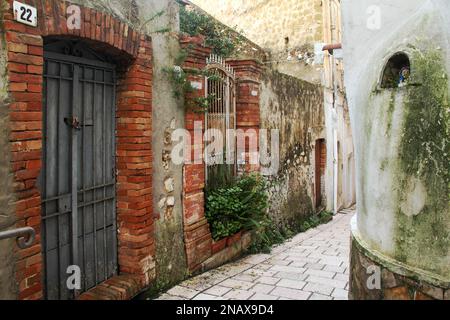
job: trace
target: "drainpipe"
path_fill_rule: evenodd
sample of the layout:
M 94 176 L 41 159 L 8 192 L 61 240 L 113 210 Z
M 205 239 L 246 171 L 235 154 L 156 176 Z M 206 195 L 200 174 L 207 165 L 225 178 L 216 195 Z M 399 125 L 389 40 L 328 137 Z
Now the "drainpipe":
M 333 55 L 333 51 L 338 49 L 342 49 L 342 44 L 340 43 L 336 43 L 334 44 L 328 44 L 324 45 L 323 50 L 324 51 L 329 51 L 330 55 Z
M 339 160 L 338 153 L 338 144 L 337 129 L 333 129 L 334 156 L 333 167 L 333 184 L 334 188 L 333 193 L 333 203 L 334 209 L 333 211 L 335 215 L 337 214 L 338 210 L 338 182 L 339 184 L 338 177 L 338 168 L 339 164 L 338 158 Z
M 338 209 L 338 165 L 339 167 L 338 158 L 338 147 L 337 130 L 334 126 L 334 121 L 332 121 L 333 125 L 332 135 L 333 145 L 333 211 L 336 216 Z M 332 120 L 336 119 L 336 105 L 337 89 L 335 73 L 335 59 L 333 54 L 335 49 L 342 49 L 342 43 L 336 43 L 334 44 L 327 44 L 323 47 L 322 51 L 328 51 L 330 55 L 331 65 L 331 73 L 333 88 L 332 114 L 333 115 Z

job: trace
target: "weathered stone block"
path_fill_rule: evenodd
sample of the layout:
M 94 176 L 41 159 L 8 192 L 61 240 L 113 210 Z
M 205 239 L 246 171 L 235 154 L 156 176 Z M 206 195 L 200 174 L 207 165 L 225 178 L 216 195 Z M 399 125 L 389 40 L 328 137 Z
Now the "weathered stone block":
M 434 300 L 449 299 L 449 290 L 426 282 L 426 281 L 398 274 L 387 267 L 391 264 L 382 265 L 367 256 L 361 246 L 357 244 L 353 237 L 351 253 L 350 292 L 350 299 L 355 300 Z M 381 290 L 369 289 L 367 282 L 368 278 L 371 274 L 367 275 L 367 266 L 378 266 L 381 270 Z
M 382 297 L 386 300 L 411 300 L 410 294 L 407 287 L 403 286 L 401 287 L 386 289 L 384 292 L 384 297 Z
M 382 272 L 382 280 L 383 288 L 388 289 L 396 287 L 399 285 L 397 280 L 393 273 L 387 270 L 388 269 L 383 269 Z
M 447 289 L 446 291 L 445 289 L 444 300 L 450 300 L 450 289 Z

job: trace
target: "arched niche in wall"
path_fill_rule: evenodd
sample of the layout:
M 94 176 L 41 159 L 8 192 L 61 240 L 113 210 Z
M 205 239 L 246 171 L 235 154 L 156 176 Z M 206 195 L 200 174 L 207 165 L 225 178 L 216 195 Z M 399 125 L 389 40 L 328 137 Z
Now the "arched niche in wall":
M 380 80 L 380 88 L 383 89 L 396 88 L 404 86 L 407 82 L 409 78 L 411 71 L 411 63 L 409 57 L 406 53 L 402 52 L 397 52 L 389 58 L 384 66 L 382 74 Z

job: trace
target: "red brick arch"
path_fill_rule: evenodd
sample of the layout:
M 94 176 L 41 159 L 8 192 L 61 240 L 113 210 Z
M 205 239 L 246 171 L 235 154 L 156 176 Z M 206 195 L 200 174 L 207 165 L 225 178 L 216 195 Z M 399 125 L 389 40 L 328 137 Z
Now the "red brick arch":
M 120 79 L 117 92 L 117 144 L 116 148 L 117 176 L 117 200 L 119 267 L 121 275 L 128 274 L 107 282 L 98 291 L 111 298 L 126 298 L 149 284 L 154 277 L 154 247 L 152 205 L 152 158 L 151 141 L 152 103 L 152 53 L 150 37 L 139 33 L 125 23 L 110 15 L 89 8 L 81 7 L 81 29 L 70 31 L 67 27 L 67 9 L 72 3 L 58 0 L 21 0 L 38 8 L 38 27 L 35 28 L 14 22 L 12 0 L 5 0 L 9 6 L 3 17 L 3 24 L 8 50 L 7 63 L 10 103 L 10 117 L 11 169 L 14 175 L 16 202 L 17 227 L 28 226 L 34 227 L 37 232 L 36 242 L 31 248 L 23 250 L 17 249 L 16 278 L 19 288 L 19 299 L 40 299 L 43 295 L 43 261 L 41 253 L 40 233 L 41 219 L 41 198 L 36 182 L 42 166 L 42 116 L 43 50 L 44 36 L 67 36 L 87 39 L 124 57 L 128 62 Z M 91 299 L 96 294 L 95 290 L 84 296 Z

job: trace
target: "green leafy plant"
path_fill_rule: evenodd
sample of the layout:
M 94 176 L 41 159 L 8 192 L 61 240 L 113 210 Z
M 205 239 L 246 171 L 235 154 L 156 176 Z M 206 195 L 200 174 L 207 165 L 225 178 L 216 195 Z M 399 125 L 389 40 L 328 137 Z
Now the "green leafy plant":
M 259 226 L 254 233 L 254 239 L 252 244 L 248 250 L 251 253 L 269 253 L 274 245 L 280 244 L 297 234 L 318 226 L 318 225 L 327 223 L 333 219 L 333 215 L 331 212 L 323 211 L 317 215 L 313 215 L 304 220 L 297 223 L 297 224 L 290 227 L 285 227 L 279 226 L 267 216 Z
M 212 48 L 214 54 L 220 55 L 225 58 L 229 57 L 235 53 L 244 40 L 243 36 L 209 16 L 198 12 L 194 10 L 189 10 L 184 6 L 180 6 L 180 26 L 181 32 L 193 36 L 201 35 L 205 36 L 206 45 Z
M 323 211 L 319 214 L 320 224 L 325 224 L 329 222 L 334 219 L 333 218 L 334 214 L 332 212 L 328 211 Z
M 201 35 L 205 37 L 205 45 L 211 47 L 213 53 L 219 55 L 224 58 L 226 58 L 234 54 L 243 42 L 244 38 L 240 34 L 225 26 L 208 15 L 202 14 L 194 10 L 188 10 L 184 5 L 180 5 L 180 28 L 181 32 L 190 36 L 196 36 Z M 195 88 L 192 87 L 189 77 L 192 76 L 206 77 L 212 80 L 216 80 L 220 79 L 217 75 L 210 71 L 206 70 L 188 69 L 182 67 L 192 46 L 188 46 L 186 49 L 182 50 L 179 55 L 175 60 L 175 67 L 164 68 L 163 71 L 169 76 L 174 88 L 174 98 L 179 99 L 185 97 L 190 94 L 193 94 L 185 102 L 186 108 L 194 112 L 203 113 L 207 111 L 210 104 L 215 99 L 214 95 L 208 94 L 206 97 L 202 96 L 195 96 Z
M 291 236 L 289 230 L 283 228 L 279 228 L 274 222 L 273 220 L 266 216 L 256 229 L 253 235 L 253 240 L 252 244 L 248 250 L 249 253 L 270 253 L 271 249 L 274 245 L 283 243 L 287 239 Z
M 192 68 L 187 68 L 185 69 L 182 67 L 188 55 L 188 51 L 193 47 L 190 45 L 185 49 L 180 51 L 179 55 L 175 59 L 175 65 L 172 67 L 166 67 L 162 69 L 168 76 L 173 86 L 173 94 L 176 99 L 183 98 L 190 94 L 194 95 L 189 97 L 185 102 L 186 109 L 190 110 L 197 113 L 203 113 L 207 111 L 210 104 L 216 98 L 215 94 L 209 94 L 205 97 L 201 96 L 195 96 L 194 91 L 196 90 L 192 85 L 189 76 L 193 76 L 205 78 L 215 81 L 222 79 L 212 70 L 200 70 Z
M 237 178 L 226 186 L 215 189 L 211 189 L 207 190 L 206 207 L 206 217 L 210 223 L 213 239 L 216 241 L 235 234 L 241 230 L 253 230 L 258 228 L 264 221 L 268 204 L 265 189 L 265 183 L 261 176 L 255 173 L 253 174 L 247 174 Z
M 290 227 L 283 226 L 279 226 L 267 215 L 268 199 L 266 192 L 266 184 L 263 178 L 259 174 L 253 173 L 232 179 L 226 175 L 222 180 L 219 175 L 214 184 L 207 187 L 206 192 L 207 196 L 206 201 L 206 217 L 210 225 L 213 239 L 217 241 L 235 234 L 241 230 L 253 231 L 253 240 L 252 244 L 248 250 L 251 253 L 269 253 L 274 245 L 282 243 L 300 232 L 304 232 L 321 224 L 327 223 L 333 218 L 333 214 L 327 211 L 323 211 L 318 214 L 314 214 Z
M 333 213 L 327 211 L 323 211 L 319 213 L 320 214 L 310 216 L 309 218 L 301 222 L 299 227 L 299 231 L 304 232 L 312 228 L 314 228 L 322 224 L 323 224 L 327 223 L 332 220 L 333 214 Z
M 189 76 L 199 76 L 211 78 L 214 77 L 208 70 L 198 70 L 192 69 L 186 70 L 181 67 L 184 63 L 187 56 L 187 51 L 182 50 L 180 54 L 175 60 L 176 65 L 172 67 L 166 67 L 162 70 L 167 74 L 173 86 L 173 96 L 177 99 L 185 97 L 189 94 L 193 94 L 195 92 L 195 88 L 193 88 L 189 79 Z M 189 97 L 185 103 L 186 108 L 195 112 L 202 113 L 207 111 L 211 101 L 216 97 L 213 95 L 208 95 L 207 97 L 199 96 Z
M 312 228 L 311 224 L 307 221 L 305 221 L 301 224 L 300 229 L 300 231 L 304 232 Z

